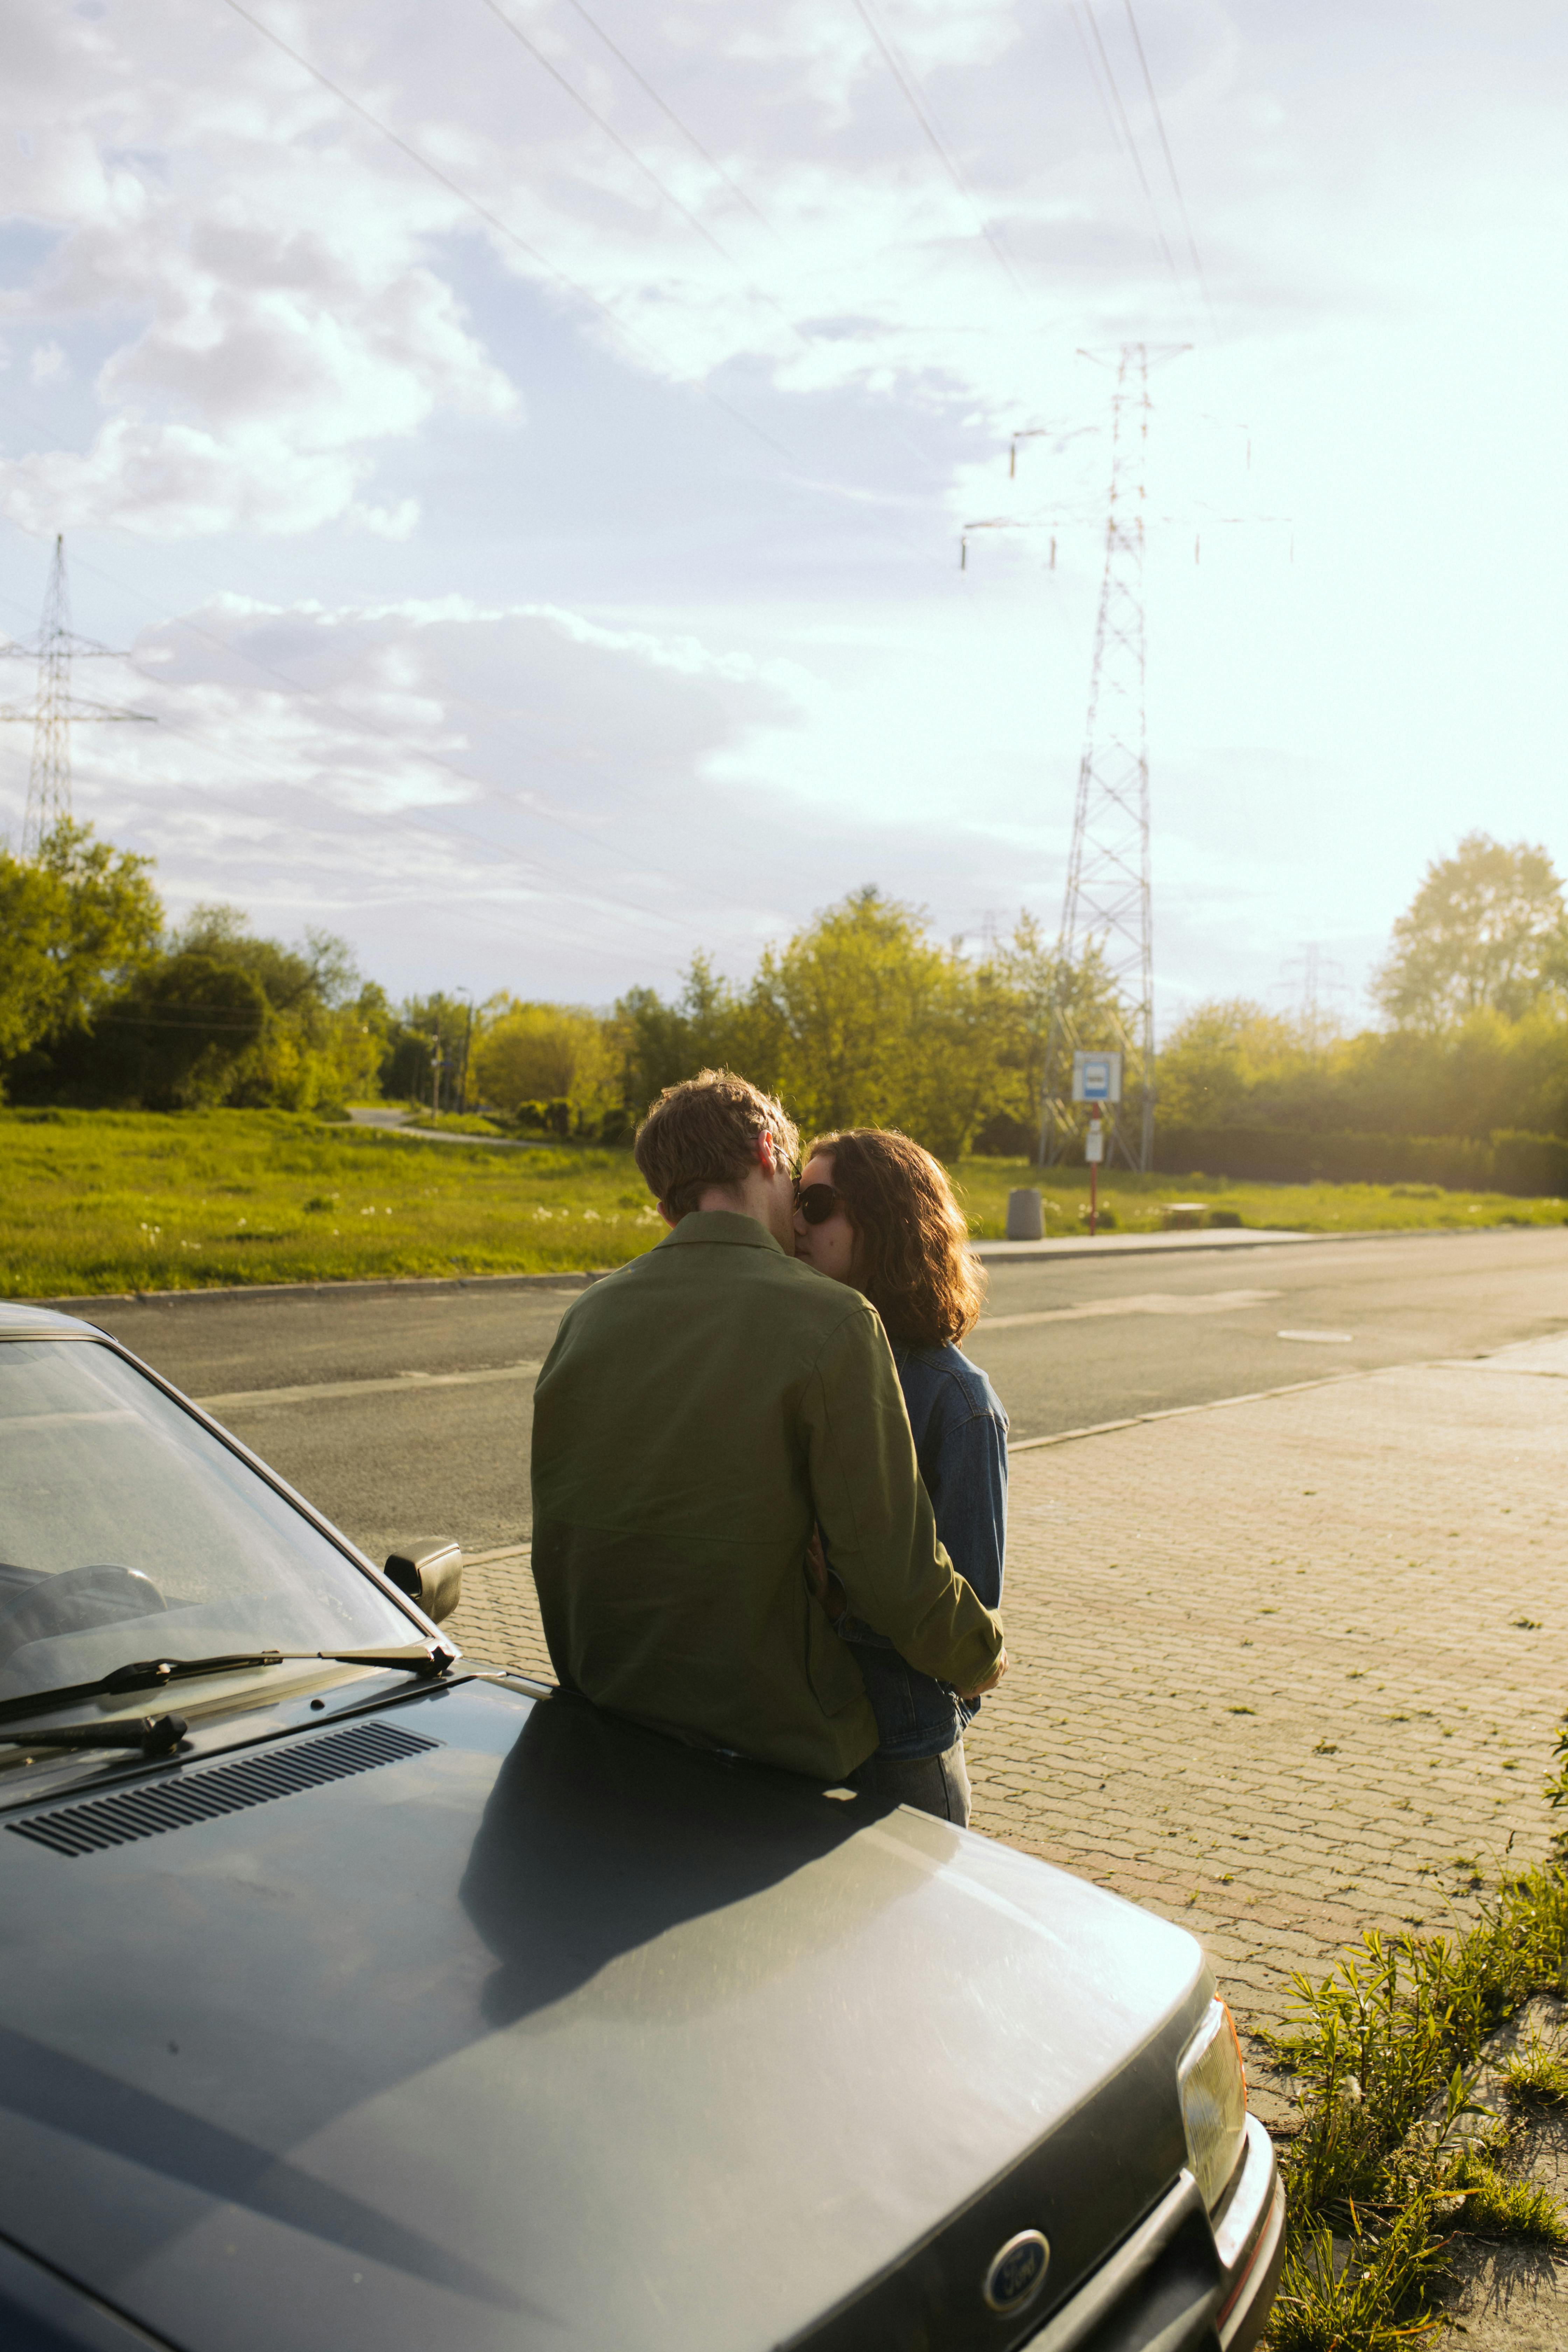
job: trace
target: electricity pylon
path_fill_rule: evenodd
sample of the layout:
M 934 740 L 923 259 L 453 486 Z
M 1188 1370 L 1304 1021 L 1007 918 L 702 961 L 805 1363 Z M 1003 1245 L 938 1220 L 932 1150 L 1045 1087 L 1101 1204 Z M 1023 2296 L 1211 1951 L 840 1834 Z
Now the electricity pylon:
M 1344 968 L 1338 960 L 1324 956 L 1318 942 L 1310 942 L 1299 956 L 1286 960 L 1281 968 L 1280 989 L 1293 993 L 1297 999 L 1297 1017 L 1302 1033 L 1312 1050 L 1318 1050 L 1327 1040 L 1339 1033 L 1336 1007 L 1324 999 L 1338 1000 L 1346 986 Z
M 1155 1097 L 1149 775 L 1145 712 L 1145 631 L 1142 580 L 1149 367 L 1168 352 L 1131 343 L 1120 352 L 1111 404 L 1111 459 L 1104 567 L 1095 636 L 1085 740 L 1080 762 L 1042 1089 L 1041 1163 L 1059 1160 L 1078 1129 L 1068 1088 L 1072 1052 L 1080 1047 L 1120 1049 L 1123 1057 L 1122 1100 L 1112 1126 L 1109 1156 L 1146 1173 L 1152 1166 Z M 1092 1014 L 1094 1035 L 1082 1034 L 1082 1009 L 1074 1003 L 1074 984 L 1090 956 L 1115 1002 Z
M 34 734 L 22 842 L 23 856 L 33 856 L 55 824 L 71 815 L 70 726 L 74 721 L 155 723 L 153 715 L 73 698 L 70 689 L 70 667 L 73 657 L 121 657 L 111 649 L 75 635 L 71 629 L 63 539 L 58 534 L 43 614 L 36 639 L 32 643 L 0 646 L 0 656 L 36 660 L 38 668 L 34 708 L 0 707 L 0 720 L 33 723 Z

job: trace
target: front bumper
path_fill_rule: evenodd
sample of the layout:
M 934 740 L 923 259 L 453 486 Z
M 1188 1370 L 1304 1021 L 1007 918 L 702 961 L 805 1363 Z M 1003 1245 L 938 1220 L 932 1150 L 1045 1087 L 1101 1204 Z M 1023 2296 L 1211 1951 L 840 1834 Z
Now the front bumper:
M 1107 2261 L 1023 2347 L 1023 2352 L 1251 2352 L 1268 2318 L 1283 2259 L 1285 2200 L 1271 2143 L 1257 2117 L 1248 2118 L 1244 2157 L 1212 2223 L 1192 2175 L 1184 2170 L 1176 2185 Z

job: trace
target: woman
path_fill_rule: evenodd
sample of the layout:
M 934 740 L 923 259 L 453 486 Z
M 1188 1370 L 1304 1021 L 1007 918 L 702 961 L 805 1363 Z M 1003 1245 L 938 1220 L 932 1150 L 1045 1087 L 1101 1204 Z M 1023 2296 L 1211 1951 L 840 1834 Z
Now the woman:
M 937 1531 L 957 1570 L 988 1607 L 999 1608 L 1005 1567 L 1007 1418 L 984 1373 L 958 1349 L 979 1318 L 984 1280 L 968 1247 L 965 1224 L 941 1165 L 921 1147 L 897 1131 L 866 1129 L 821 1135 L 810 1145 L 796 1191 L 795 1254 L 818 1272 L 860 1289 L 878 1309 L 890 1342 L 913 1433 L 920 1471 L 934 1510 Z M 970 1793 L 962 1735 L 979 1706 L 910 1666 L 882 1635 L 844 1612 L 839 1594 L 837 1629 L 853 1645 L 880 1734 L 879 1748 L 855 1777 L 857 1783 L 963 1824 L 969 1819 Z

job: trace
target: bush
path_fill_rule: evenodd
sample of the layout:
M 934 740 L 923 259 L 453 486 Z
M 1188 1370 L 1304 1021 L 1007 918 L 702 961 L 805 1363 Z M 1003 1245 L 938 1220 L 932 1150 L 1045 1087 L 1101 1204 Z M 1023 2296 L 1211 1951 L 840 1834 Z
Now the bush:
M 522 1132 L 552 1135 L 563 1139 L 571 1136 L 573 1126 L 572 1105 L 566 1097 L 557 1097 L 548 1101 L 528 1099 L 518 1104 L 514 1122 Z
M 1235 1181 L 1363 1182 L 1455 1191 L 1489 1191 L 1526 1197 L 1568 1197 L 1568 1139 L 1500 1129 L 1486 1140 L 1461 1137 L 1418 1137 L 1258 1128 L 1211 1129 L 1173 1126 L 1155 1129 L 1155 1170 L 1197 1182 L 1199 1170 Z

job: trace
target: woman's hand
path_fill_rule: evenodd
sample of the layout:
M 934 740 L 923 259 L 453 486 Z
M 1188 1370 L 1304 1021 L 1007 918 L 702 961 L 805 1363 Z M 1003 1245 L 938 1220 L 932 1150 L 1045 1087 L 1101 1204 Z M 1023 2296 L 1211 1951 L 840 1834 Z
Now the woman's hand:
M 982 1697 L 995 1688 L 1006 1672 L 1008 1662 L 1005 1646 L 987 1677 L 971 1690 L 958 1694 L 962 1698 L 972 1699 Z

